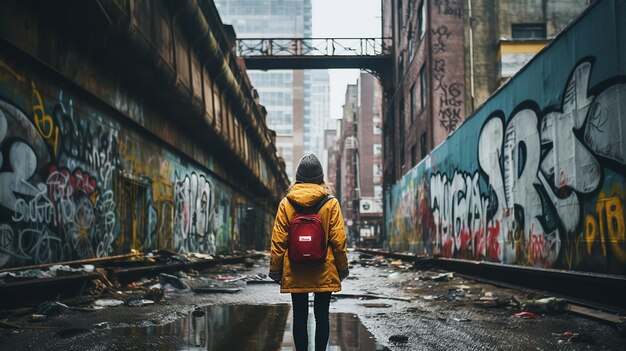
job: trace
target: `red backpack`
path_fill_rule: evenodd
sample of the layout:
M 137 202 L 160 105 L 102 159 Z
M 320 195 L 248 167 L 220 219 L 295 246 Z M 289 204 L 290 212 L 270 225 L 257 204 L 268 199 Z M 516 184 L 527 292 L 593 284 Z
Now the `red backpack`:
M 328 247 L 325 233 L 318 212 L 325 203 L 335 197 L 331 195 L 327 195 L 312 207 L 303 207 L 295 203 L 288 199 L 298 214 L 290 221 L 288 232 L 288 256 L 291 261 L 302 262 L 316 262 L 325 261 L 327 248 Z

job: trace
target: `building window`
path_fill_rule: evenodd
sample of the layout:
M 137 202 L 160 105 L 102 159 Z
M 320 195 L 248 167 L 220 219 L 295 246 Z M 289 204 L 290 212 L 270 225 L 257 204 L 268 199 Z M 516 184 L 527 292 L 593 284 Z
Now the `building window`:
M 416 113 L 417 113 L 416 102 L 416 88 L 414 83 L 411 87 L 410 92 L 410 120 L 411 124 L 414 122 Z
M 382 145 L 380 144 L 373 144 L 373 154 L 374 156 L 378 156 L 382 155 Z
M 383 195 L 382 188 L 383 187 L 379 185 L 375 185 L 374 188 L 374 197 L 378 199 L 382 199 Z
M 398 31 L 401 32 L 403 28 L 403 7 L 402 9 L 403 3 L 401 0 L 398 0 L 397 3 L 397 13 Z
M 423 37 L 425 33 L 426 22 L 425 18 L 424 7 L 426 0 L 424 0 L 419 7 L 418 14 L 418 33 L 417 37 L 421 40 Z
M 527 23 L 521 23 L 517 24 L 512 24 L 512 39 L 544 39 L 547 37 L 546 32 L 546 23 L 535 23 L 531 24 Z
M 413 35 L 413 31 L 412 24 L 409 25 L 408 40 L 408 45 L 409 57 L 409 61 L 407 62 L 411 62 L 413 60 L 414 54 Z
M 427 137 L 426 133 L 422 133 L 421 138 L 420 136 L 420 141 L 421 157 L 422 159 L 426 157 L 427 153 L 426 145 L 427 139 Z
M 417 149 L 416 151 L 417 146 L 415 145 L 414 144 L 411 148 L 411 164 L 413 168 L 417 163 Z
M 424 64 L 420 70 L 419 76 L 420 82 L 420 111 L 424 109 L 426 106 L 426 76 L 425 69 Z
M 373 115 L 373 134 L 378 135 L 382 134 L 381 121 L 380 114 L 377 112 L 376 111 Z
M 374 178 L 378 178 L 382 176 L 382 164 L 374 164 L 373 167 L 373 174 Z
M 398 76 L 397 78 L 400 82 L 403 78 L 404 72 L 404 51 L 402 51 L 399 56 L 398 59 Z

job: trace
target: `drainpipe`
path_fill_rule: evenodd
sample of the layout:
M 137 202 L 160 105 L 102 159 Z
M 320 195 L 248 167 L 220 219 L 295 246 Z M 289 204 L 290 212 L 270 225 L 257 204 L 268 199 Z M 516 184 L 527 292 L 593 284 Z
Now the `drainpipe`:
M 475 107 L 475 95 L 474 66 L 474 62 L 473 33 L 473 29 L 472 24 L 473 20 L 472 13 L 472 0 L 467 0 L 468 9 L 468 13 L 469 37 L 470 73 L 470 83 L 471 105 L 471 112 L 473 112 Z

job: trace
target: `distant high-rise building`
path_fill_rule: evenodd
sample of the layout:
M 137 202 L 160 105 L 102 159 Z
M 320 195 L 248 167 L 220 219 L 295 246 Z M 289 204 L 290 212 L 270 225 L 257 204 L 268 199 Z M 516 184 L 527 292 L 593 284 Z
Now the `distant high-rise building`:
M 252 83 L 259 93 L 260 101 L 267 109 L 267 124 L 277 135 L 276 142 L 279 155 L 284 159 L 287 173 L 293 181 L 297 163 L 303 154 L 313 152 L 319 156 L 323 155 L 323 119 L 329 118 L 329 84 L 327 71 L 321 72 L 298 70 L 274 70 L 269 72 L 255 71 L 247 71 Z M 310 38 L 312 34 L 312 15 L 311 0 L 214 0 L 223 22 L 232 24 L 238 38 Z
M 360 77 L 356 85 L 347 85 L 340 131 L 340 136 L 337 146 L 339 155 L 334 158 L 340 165 L 340 174 L 336 177 L 340 186 L 339 194 L 344 216 L 347 223 L 349 241 L 359 246 L 372 246 L 380 244 L 383 223 L 382 188 L 383 165 L 382 160 L 382 89 L 378 80 L 369 73 L 361 72 Z

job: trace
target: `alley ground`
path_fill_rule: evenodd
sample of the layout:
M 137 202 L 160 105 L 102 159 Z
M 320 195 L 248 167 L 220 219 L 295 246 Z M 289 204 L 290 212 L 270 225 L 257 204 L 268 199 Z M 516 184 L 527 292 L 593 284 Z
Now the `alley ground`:
M 351 275 L 344 283 L 344 290 L 331 301 L 331 334 L 329 350 L 626 350 L 626 339 L 615 325 L 600 322 L 568 312 L 526 314 L 516 316 L 520 311 L 519 303 L 546 297 L 529 292 L 493 286 L 427 267 L 414 269 L 406 262 L 350 252 Z M 145 298 L 150 288 L 159 283 L 159 279 L 144 280 L 119 288 L 127 304 L 114 307 L 99 307 L 95 305 L 115 304 L 101 290 L 98 297 L 86 299 L 85 305 L 68 309 L 50 303 L 38 306 L 40 317 L 18 310 L 2 311 L 0 349 L 5 350 L 221 350 L 293 350 L 291 337 L 290 296 L 278 293 L 278 286 L 263 279 L 268 270 L 269 259 L 265 257 L 252 263 L 216 267 L 202 272 L 186 272 L 181 279 L 196 290 L 176 290 L 177 280 L 161 280 L 166 294 L 160 301 L 152 304 Z M 137 299 L 127 299 L 134 294 Z M 152 296 L 155 301 L 161 296 Z

